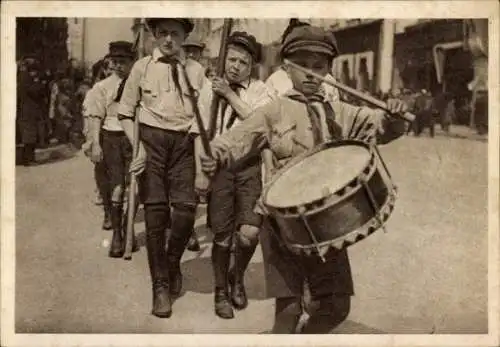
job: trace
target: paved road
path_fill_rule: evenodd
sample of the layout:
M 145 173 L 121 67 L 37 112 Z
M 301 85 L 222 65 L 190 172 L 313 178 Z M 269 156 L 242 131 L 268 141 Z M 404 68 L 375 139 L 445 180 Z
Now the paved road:
M 16 168 L 16 332 L 21 333 L 246 333 L 259 333 L 268 330 L 272 324 L 273 301 L 264 297 L 263 268 L 260 249 L 252 260 L 246 280 L 251 301 L 249 307 L 231 320 L 219 320 L 213 313 L 212 281 L 209 254 L 210 237 L 203 231 L 204 211 L 201 207 L 197 224 L 202 247 L 200 254 L 186 252 L 183 261 L 186 293 L 174 304 L 174 313 L 171 319 L 161 320 L 150 315 L 151 293 L 145 248 L 141 249 L 130 262 L 108 258 L 102 241 L 111 237 L 111 233 L 100 230 L 102 214 L 100 208 L 92 204 L 93 186 L 91 165 L 80 153 L 71 158 L 37 166 Z M 487 143 L 475 140 L 438 136 L 433 140 L 425 136 L 419 138 L 407 137 L 380 149 L 400 190 L 395 210 L 388 223 L 388 233 L 378 232 L 350 249 L 356 291 L 349 319 L 336 330 L 341 333 L 485 333 L 487 329 Z M 136 228 L 140 238 L 144 240 L 144 224 L 139 217 Z

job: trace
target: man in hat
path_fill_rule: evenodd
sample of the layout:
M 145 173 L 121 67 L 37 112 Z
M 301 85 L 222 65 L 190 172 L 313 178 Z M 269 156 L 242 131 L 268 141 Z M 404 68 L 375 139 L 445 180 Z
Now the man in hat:
M 198 40 L 192 38 L 188 38 L 183 44 L 182 46 L 186 55 L 186 57 L 194 60 L 198 62 L 201 60 L 203 52 L 205 48 L 205 44 L 201 42 Z
M 195 167 L 194 152 L 194 136 L 189 132 L 194 120 L 194 107 L 193 100 L 197 97 L 190 94 L 191 87 L 196 91 L 201 89 L 206 80 L 203 67 L 197 62 L 191 59 L 183 59 L 180 47 L 194 26 L 191 20 L 183 18 L 153 18 L 146 21 L 156 40 L 156 46 L 151 55 L 137 61 L 134 65 L 125 86 L 119 109 L 119 117 L 130 142 L 134 143 L 134 117 L 139 117 L 140 129 L 140 142 L 138 154 L 132 161 L 130 168 L 132 173 L 139 175 L 139 190 L 145 213 L 146 241 L 153 292 L 153 305 L 152 314 L 165 319 L 172 315 L 171 296 L 179 296 L 182 286 L 182 276 L 180 268 L 180 261 L 193 230 L 197 203 L 196 194 L 194 190 Z M 166 251 L 166 228 L 171 225 L 171 232 Z
M 200 161 L 204 172 L 209 176 L 214 175 L 218 168 L 225 170 L 238 164 L 252 152 L 269 147 L 281 165 L 323 142 L 335 139 L 353 138 L 352 133 L 367 141 L 376 140 L 380 143 L 386 143 L 400 137 L 405 131 L 405 122 L 386 117 L 378 111 L 363 107 L 357 107 L 338 101 L 334 102 L 328 101 L 318 94 L 321 81 L 306 73 L 287 66 L 287 72 L 293 84 L 293 89 L 277 99 L 258 109 L 247 119 L 230 130 L 216 137 L 211 143 L 213 158 L 201 153 Z M 302 332 L 307 333 L 327 333 L 346 318 L 350 309 L 350 297 L 354 292 L 347 250 L 330 249 L 326 254 L 324 263 L 316 256 L 298 255 L 293 253 L 286 247 L 274 220 L 262 204 L 258 203 L 258 209 L 264 217 L 264 224 L 260 234 L 263 253 L 268 296 L 276 298 L 273 333 L 294 333 L 303 309 L 301 297 L 307 282 L 311 298 L 306 307 L 310 316 Z M 332 33 L 315 26 L 304 26 L 293 29 L 284 41 L 280 53 L 282 57 L 325 77 L 331 69 L 333 59 L 338 53 L 335 39 Z M 392 113 L 400 113 L 406 109 L 402 101 L 389 99 L 387 103 Z
M 113 60 L 114 71 L 110 76 L 96 83 L 88 94 L 85 104 L 85 113 L 89 121 L 89 133 L 91 141 L 90 158 L 96 164 L 103 163 L 109 180 L 103 198 L 103 205 L 105 210 L 110 216 L 113 233 L 112 241 L 109 250 L 109 257 L 118 258 L 123 256 L 125 248 L 125 233 L 123 219 L 123 207 L 125 190 L 128 174 L 128 169 L 132 156 L 132 148 L 117 116 L 119 103 L 125 83 L 135 59 L 135 54 L 132 43 L 124 41 L 110 42 L 109 49 L 109 57 Z
M 254 237 L 261 225 L 261 216 L 252 211 L 261 192 L 261 162 L 259 154 L 247 159 L 241 166 L 219 171 L 212 181 L 208 208 L 208 212 L 214 237 L 212 248 L 212 260 L 215 284 L 215 313 L 222 318 L 229 319 L 234 317 L 233 308 L 244 309 L 248 303 L 243 280 L 245 271 L 254 253 L 258 240 Z M 235 32 L 228 38 L 224 77 L 214 77 L 211 89 L 204 89 L 200 96 L 200 106 L 206 126 L 208 122 L 213 91 L 222 97 L 216 123 L 216 134 L 223 134 L 251 115 L 254 110 L 270 102 L 273 92 L 261 81 L 251 77 L 252 68 L 260 62 L 262 49 L 255 37 L 244 32 Z M 230 251 L 233 240 L 235 245 L 235 255 L 234 268 L 229 272 Z M 195 147 L 197 152 L 202 150 L 201 140 L 197 138 Z M 200 165 L 198 167 L 198 178 L 202 174 Z
M 269 87 L 273 89 L 278 95 L 282 95 L 293 88 L 293 85 L 286 71 L 286 66 L 281 66 L 273 73 L 267 78 L 266 83 Z M 326 83 L 322 83 L 320 90 L 320 93 L 327 99 L 331 101 L 339 100 L 339 93 L 337 89 Z M 291 18 L 288 26 L 285 30 L 282 35 L 282 44 L 288 35 L 294 28 L 306 26 L 310 26 L 310 23 L 302 22 L 295 18 Z M 329 73 L 327 77 L 330 79 L 334 79 Z

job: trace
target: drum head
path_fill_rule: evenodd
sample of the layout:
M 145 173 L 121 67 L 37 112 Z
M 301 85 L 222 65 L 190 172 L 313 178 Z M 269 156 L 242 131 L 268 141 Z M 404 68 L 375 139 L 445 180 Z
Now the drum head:
M 365 147 L 357 145 L 345 145 L 337 147 L 329 148 L 322 150 L 307 157 L 303 160 L 284 171 L 273 183 L 269 188 L 264 199 L 264 204 L 277 208 L 287 208 L 307 204 L 322 198 L 333 194 L 347 185 L 351 180 L 355 178 L 365 169 L 369 162 L 370 158 L 370 152 Z

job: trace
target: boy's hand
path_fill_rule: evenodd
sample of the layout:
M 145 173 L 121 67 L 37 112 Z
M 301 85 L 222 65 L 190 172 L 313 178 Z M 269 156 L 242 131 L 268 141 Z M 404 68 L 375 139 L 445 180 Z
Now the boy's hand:
M 228 97 L 230 93 L 233 93 L 233 91 L 226 80 L 220 77 L 214 77 L 213 81 L 212 82 L 212 90 L 219 95 L 226 98 Z
M 99 143 L 96 143 L 95 140 L 92 144 L 90 155 L 90 158 L 93 163 L 98 163 L 102 161 L 103 159 L 103 152 L 101 147 Z
M 202 171 L 209 177 L 213 177 L 215 174 L 217 170 L 218 162 L 216 158 L 211 157 L 204 153 L 200 153 L 200 157 L 201 167 Z
M 129 172 L 136 175 L 137 176 L 141 174 L 144 170 L 146 163 L 146 152 L 142 143 L 140 143 L 138 153 L 136 157 L 131 161 L 129 169 Z

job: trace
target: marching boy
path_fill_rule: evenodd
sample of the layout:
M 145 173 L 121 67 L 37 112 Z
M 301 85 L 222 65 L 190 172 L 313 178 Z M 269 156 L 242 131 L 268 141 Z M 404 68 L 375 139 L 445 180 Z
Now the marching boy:
M 109 57 L 113 60 L 114 72 L 106 78 L 96 83 L 88 94 L 85 104 L 86 114 L 89 120 L 89 131 L 92 142 L 90 153 L 91 160 L 97 164 L 103 163 L 108 179 L 108 190 L 103 198 L 105 209 L 109 205 L 111 223 L 113 235 L 109 251 L 109 257 L 118 258 L 123 256 L 125 249 L 125 233 L 123 219 L 123 206 L 125 190 L 128 179 L 128 170 L 132 155 L 132 148 L 117 117 L 119 102 L 126 80 L 135 59 L 132 43 L 123 41 L 109 43 Z
M 358 132 L 371 136 L 383 145 L 404 134 L 405 122 L 385 117 L 381 112 L 366 108 L 357 107 L 341 102 L 330 102 L 318 95 L 321 81 L 306 73 L 287 67 L 287 72 L 294 87 L 283 96 L 254 111 L 252 115 L 230 130 L 216 137 L 210 145 L 214 158 L 199 154 L 202 168 L 206 175 L 213 176 L 218 170 L 225 170 L 235 167 L 250 153 L 269 147 L 278 161 L 283 164 L 319 144 L 334 139 L 345 139 Z M 268 296 L 275 298 L 275 318 L 272 333 L 294 333 L 302 311 L 301 302 L 303 284 L 307 279 L 311 295 L 310 318 L 303 329 L 303 333 L 327 333 L 346 318 L 350 309 L 350 298 L 353 293 L 353 284 L 347 250 L 330 250 L 325 256 L 326 262 L 322 263 L 319 257 L 296 256 L 283 246 L 277 231 L 270 231 L 274 227 L 273 219 L 262 206 L 261 212 L 265 217 L 260 236 L 264 260 Z M 332 60 L 338 53 L 336 42 L 332 33 L 315 26 L 302 26 L 293 29 L 284 40 L 280 53 L 282 57 L 325 77 L 331 69 Z M 405 104 L 398 100 L 390 99 L 387 104 L 392 113 L 405 112 Z M 257 233 L 251 237 L 258 237 Z
M 134 117 L 139 117 L 139 137 L 140 143 L 137 157 L 132 160 L 129 171 L 138 175 L 140 199 L 144 206 L 146 231 L 146 242 L 153 293 L 153 303 L 152 314 L 161 318 L 168 318 L 172 315 L 171 296 L 179 296 L 182 286 L 182 276 L 180 268 L 180 261 L 193 230 L 197 201 L 194 185 L 195 174 L 194 137 L 189 131 L 195 118 L 189 85 L 198 92 L 206 80 L 203 67 L 195 60 L 182 58 L 181 45 L 194 27 L 191 20 L 184 18 L 148 18 L 147 23 L 156 41 L 156 46 L 151 55 L 137 61 L 134 65 L 126 82 L 119 109 L 119 118 L 130 142 L 134 143 Z M 171 233 L 166 251 L 166 228 L 171 225 Z
M 215 286 L 214 302 L 216 315 L 229 320 L 234 317 L 233 307 L 240 310 L 246 308 L 248 302 L 243 280 L 245 271 L 255 251 L 258 241 L 255 237 L 261 225 L 261 216 L 253 211 L 262 188 L 260 157 L 257 153 L 239 166 L 220 170 L 212 181 L 208 209 L 208 214 L 214 236 L 212 251 L 212 262 Z M 241 121 L 250 117 L 253 111 L 271 101 L 272 91 L 261 81 L 251 77 L 252 68 L 261 61 L 261 44 L 256 41 L 255 37 L 244 32 L 235 32 L 228 38 L 224 77 L 215 77 L 211 84 L 212 88 L 204 88 L 200 96 L 200 111 L 208 124 L 210 106 L 214 92 L 222 96 L 216 121 L 216 134 L 223 134 L 229 131 Z M 235 267 L 229 272 L 230 251 L 234 240 L 235 247 Z M 196 152 L 201 151 L 201 142 L 199 136 L 196 140 Z M 200 176 L 202 168 L 198 165 L 197 171 Z

